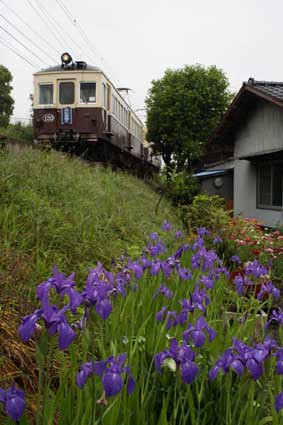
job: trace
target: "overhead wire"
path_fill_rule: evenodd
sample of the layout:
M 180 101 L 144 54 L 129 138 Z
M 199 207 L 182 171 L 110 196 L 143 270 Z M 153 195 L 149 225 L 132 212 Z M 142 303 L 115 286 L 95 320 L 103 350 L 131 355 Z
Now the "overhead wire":
M 34 68 L 37 69 L 40 67 L 32 62 L 21 53 L 15 48 L 13 47 L 7 42 L 4 39 L 0 38 L 0 43 L 4 45 L 9 50 L 10 50 L 19 57 Z
M 70 21 L 77 30 L 81 37 L 91 50 L 92 53 L 97 57 L 101 64 L 104 69 L 106 69 L 112 77 L 112 78 L 115 83 L 115 79 L 113 78 L 113 74 L 103 57 L 101 56 L 93 42 L 88 37 L 86 33 L 80 25 L 78 21 L 72 14 L 68 8 L 65 4 L 63 0 L 56 0 L 57 3 Z M 118 86 L 120 82 L 118 80 Z M 116 84 L 117 86 L 117 81 Z
M 68 33 L 67 38 L 65 38 L 66 30 L 58 20 L 57 21 L 53 15 L 49 13 L 49 12 L 43 5 L 40 1 L 41 0 L 36 0 L 38 4 L 41 8 L 45 15 L 49 20 L 53 22 L 58 33 L 64 42 L 65 46 L 65 50 L 70 43 L 71 40 L 72 44 L 72 45 L 76 46 L 76 53 L 80 53 L 76 56 L 80 56 L 82 53 L 82 46 L 78 44 L 76 40 Z M 85 56 L 86 58 L 86 53 Z
M 30 24 L 28 23 L 17 13 L 9 6 L 8 6 L 4 0 L 0 0 L 0 4 L 1 3 L 15 16 L 16 16 L 18 20 L 26 26 L 32 33 L 36 35 L 36 37 L 40 39 L 48 48 L 49 50 L 52 49 L 53 51 L 54 47 L 55 46 L 50 45 L 42 35 L 33 28 L 32 28 Z M 56 55 L 60 54 L 60 51 L 54 50 L 53 54 L 54 53 L 56 52 Z
M 18 28 L 8 19 L 0 13 L 0 17 L 4 20 L 17 31 L 27 40 L 34 46 L 38 49 L 39 49 L 41 53 L 42 53 L 46 56 L 53 62 L 54 62 L 54 59 L 50 56 L 48 52 L 47 52 L 40 46 L 29 37 L 25 34 Z
M 61 46 L 61 47 L 64 51 L 64 45 L 61 44 L 61 39 L 59 38 L 58 37 L 55 31 L 54 32 L 54 28 L 51 24 L 51 27 L 47 21 L 46 23 L 46 20 L 42 15 L 41 11 L 40 11 L 34 6 L 30 0 L 26 0 L 32 9 L 34 10 L 41 20 L 47 27 L 49 31 L 49 34 L 53 36 L 56 40 L 59 46 L 60 44 Z
M 89 42 L 86 36 L 75 18 L 71 13 L 65 4 L 60 0 L 56 0 L 57 3 L 62 10 L 65 14 L 69 20 L 78 32 L 88 47 L 90 47 L 89 44 Z M 93 52 L 98 59 L 101 60 L 100 56 L 97 53 Z M 91 49 L 93 50 L 93 48 L 91 45 Z
M 1 25 L 0 24 L 0 29 L 10 36 L 13 39 L 35 57 L 41 61 L 39 62 L 43 62 L 41 58 L 28 47 L 23 43 L 19 40 L 17 38 Z

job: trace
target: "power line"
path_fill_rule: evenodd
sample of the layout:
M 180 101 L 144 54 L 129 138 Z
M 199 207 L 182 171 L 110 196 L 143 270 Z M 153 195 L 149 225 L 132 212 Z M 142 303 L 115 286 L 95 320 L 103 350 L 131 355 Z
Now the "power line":
M 57 21 L 49 12 L 40 2 L 40 0 L 36 0 L 38 4 L 49 20 L 53 22 L 52 26 L 53 25 L 55 25 L 55 29 L 56 28 L 59 35 L 63 40 L 66 45 L 67 46 L 70 42 L 70 40 L 77 49 L 78 49 L 77 53 L 80 52 L 82 52 L 82 46 L 77 43 L 76 40 L 75 41 L 69 33 L 67 36 L 67 40 L 65 37 L 66 31 L 65 29 L 60 22 Z M 65 49 L 66 51 L 66 46 Z M 60 28 L 60 32 L 59 30 Z
M 6 41 L 0 38 L 0 43 L 1 43 L 7 48 L 10 50 L 19 57 L 34 68 L 37 69 L 40 67 L 38 66 L 33 63 L 28 59 L 21 54 L 18 50 L 12 47 L 12 46 L 5 42 Z
M 101 63 L 102 66 L 106 69 L 108 68 L 110 72 L 110 76 L 112 73 L 110 69 L 110 68 L 106 63 L 104 59 L 99 53 L 94 44 L 88 37 L 86 33 L 80 25 L 77 20 L 72 14 L 69 10 L 68 8 L 63 1 L 64 0 L 56 0 L 57 3 L 66 15 L 67 17 L 73 25 L 77 30 L 86 44 L 87 45 L 91 48 L 91 50 L 96 56 Z M 114 78 L 113 81 L 115 81 Z
M 48 22 L 46 22 L 45 18 L 43 18 L 42 14 L 38 11 L 36 7 L 32 4 L 30 0 L 27 0 L 28 3 L 31 7 L 33 9 L 43 22 L 48 28 L 50 32 L 54 37 L 59 44 L 60 46 L 61 42 L 60 37 L 59 39 L 54 31 L 52 25 L 51 28 Z M 64 50 L 64 47 L 63 48 Z
M 57 0 L 56 1 L 59 6 L 63 11 L 72 24 L 76 29 L 82 38 L 89 47 L 89 42 L 86 36 L 75 18 L 68 9 L 66 5 L 62 2 L 64 1 Z M 100 60 L 100 58 L 98 54 L 96 54 L 98 59 Z M 92 47 L 91 47 L 92 49 L 94 48 Z
M 47 53 L 36 43 L 29 37 L 26 35 L 12 23 L 5 17 L 1 14 L 0 13 L 0 17 L 6 21 L 10 25 L 31 43 L 38 49 L 48 57 L 53 63 L 54 61 L 54 59 Z
M 18 43 L 28 51 L 35 57 L 40 60 L 41 63 L 42 61 L 42 60 L 39 56 L 26 46 L 7 30 L 3 27 L 0 24 L 0 29 L 6 33 Z
M 30 24 L 23 20 L 22 17 L 11 8 L 2 0 L 0 0 L 0 2 L 22 22 L 28 29 L 36 35 L 36 37 L 40 39 L 48 48 L 49 49 L 51 48 L 50 44 L 41 36 L 41 34 L 33 29 Z M 58 49 L 58 51 L 54 50 L 56 51 L 56 56 L 57 54 L 59 55 L 60 53 Z

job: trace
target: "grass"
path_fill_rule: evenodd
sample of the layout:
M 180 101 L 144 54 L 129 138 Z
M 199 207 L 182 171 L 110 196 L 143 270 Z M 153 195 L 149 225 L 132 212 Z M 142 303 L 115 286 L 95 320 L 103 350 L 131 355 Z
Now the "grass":
M 158 231 L 166 218 L 178 226 L 177 212 L 163 199 L 157 216 L 154 208 L 160 196 L 141 180 L 122 172 L 113 172 L 100 166 L 93 166 L 55 152 L 43 152 L 36 150 L 27 149 L 16 155 L 0 150 L 0 322 L 0 386 L 12 377 L 21 385 L 23 377 L 28 375 L 30 370 L 35 371 L 33 343 L 28 347 L 20 342 L 17 331 L 21 316 L 32 311 L 35 301 L 35 286 L 51 276 L 54 263 L 67 274 L 75 271 L 77 280 L 83 282 L 89 268 L 95 266 L 99 260 L 108 268 L 111 264 L 112 258 L 116 258 L 127 252 L 134 257 L 139 255 L 149 232 Z M 35 379 L 30 375 L 27 386 L 33 391 Z
M 139 254 L 147 234 L 159 229 L 164 219 L 178 223 L 176 211 L 163 199 L 158 215 L 155 214 L 155 207 L 159 196 L 144 182 L 122 172 L 113 172 L 108 169 L 87 165 L 79 160 L 67 157 L 54 152 L 47 153 L 31 150 L 26 150 L 16 156 L 6 153 L 0 153 L 0 248 L 1 252 L 0 269 L 2 285 L 11 286 L 26 290 L 48 277 L 55 263 L 67 274 L 74 270 L 83 274 L 100 260 L 105 266 L 109 266 L 113 257 L 118 257 L 126 251 L 133 256 Z

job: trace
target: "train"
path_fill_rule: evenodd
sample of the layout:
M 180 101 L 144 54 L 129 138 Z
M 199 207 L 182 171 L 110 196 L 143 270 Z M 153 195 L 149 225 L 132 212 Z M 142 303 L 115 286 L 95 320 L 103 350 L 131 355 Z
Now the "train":
M 161 163 L 160 157 L 154 155 L 151 148 L 145 139 L 145 128 L 142 122 L 121 93 L 121 89 L 117 88 L 100 68 L 90 65 L 83 61 L 74 61 L 69 53 L 65 52 L 61 56 L 61 64 L 44 69 L 34 73 L 33 119 L 35 143 L 66 150 L 95 161 L 108 162 L 118 167 L 133 169 L 142 174 L 150 174 L 160 169 Z

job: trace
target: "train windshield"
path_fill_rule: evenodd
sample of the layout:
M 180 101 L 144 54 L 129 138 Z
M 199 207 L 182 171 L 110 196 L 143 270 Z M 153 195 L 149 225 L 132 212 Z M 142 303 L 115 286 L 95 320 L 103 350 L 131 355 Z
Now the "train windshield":
M 83 103 L 92 103 L 96 102 L 96 83 L 94 82 L 84 82 L 80 83 L 80 102 Z
M 39 87 L 39 104 L 42 105 L 49 105 L 53 104 L 53 84 L 40 84 Z
M 69 81 L 67 82 L 60 82 L 59 89 L 59 98 L 60 104 L 64 105 L 65 104 L 73 104 L 74 102 L 74 83 Z

